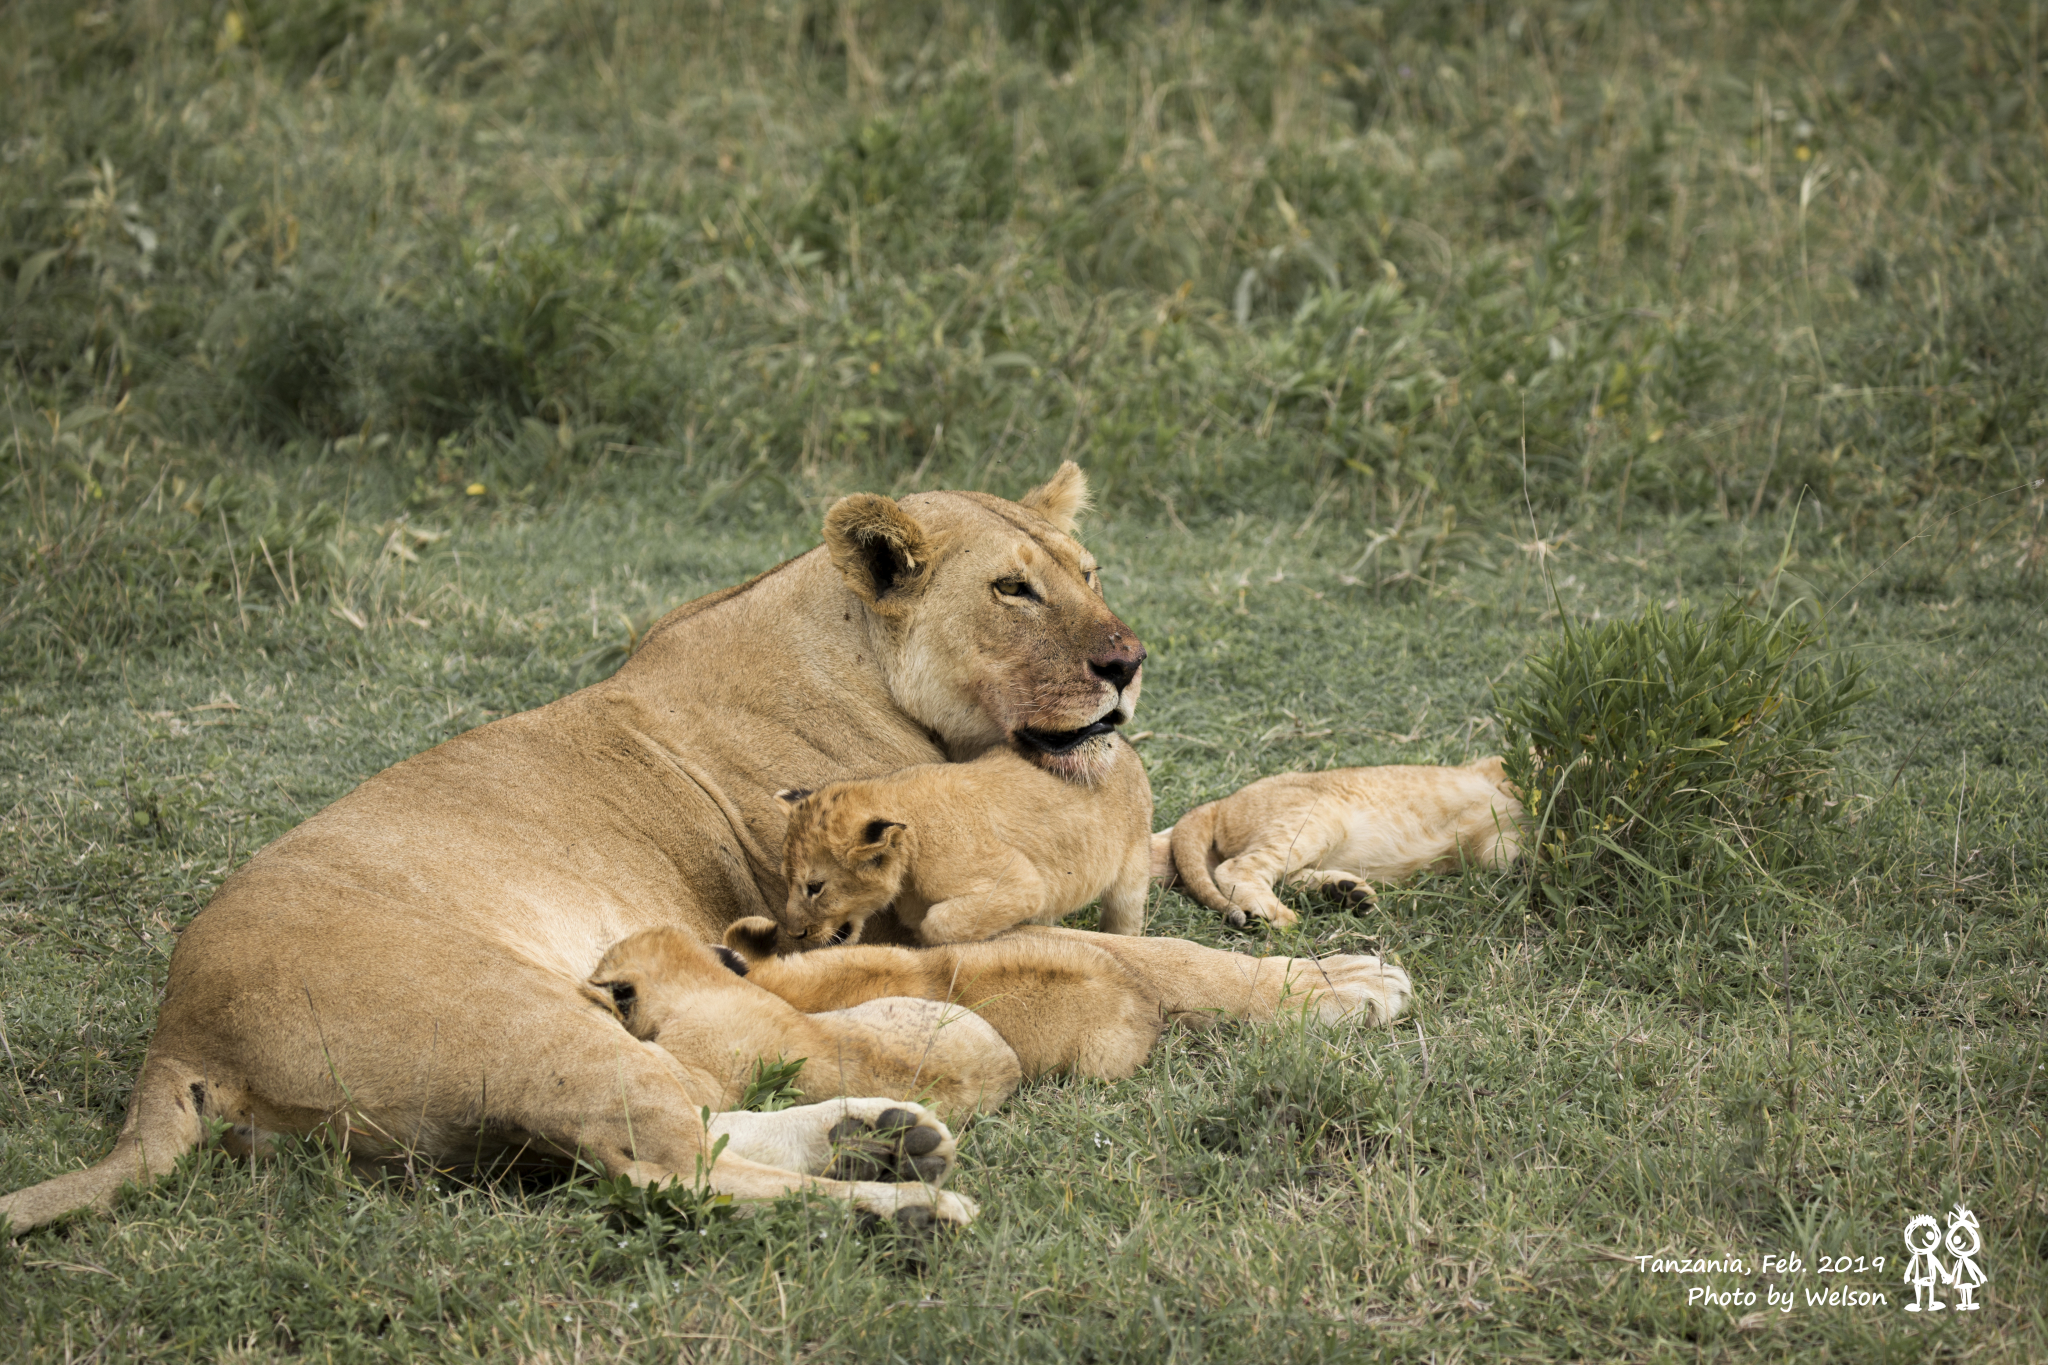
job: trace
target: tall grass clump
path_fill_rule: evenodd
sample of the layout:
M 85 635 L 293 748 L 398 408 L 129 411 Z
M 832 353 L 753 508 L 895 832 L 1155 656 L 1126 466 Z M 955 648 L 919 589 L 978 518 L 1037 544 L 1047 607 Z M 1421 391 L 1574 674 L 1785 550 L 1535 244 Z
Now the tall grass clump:
M 1510 778 L 1526 795 L 1535 851 L 1527 864 L 1535 910 L 1558 916 L 1588 904 L 1628 915 L 1661 906 L 1706 903 L 1794 871 L 1809 861 L 1814 834 L 1836 809 L 1828 784 L 1851 712 L 1866 695 L 1859 660 L 1824 658 L 1815 626 L 1786 615 L 1762 616 L 1735 599 L 1710 613 L 1687 606 L 1591 626 L 1569 624 L 1553 649 L 1532 659 L 1523 678 L 1506 690 L 1500 704 Z

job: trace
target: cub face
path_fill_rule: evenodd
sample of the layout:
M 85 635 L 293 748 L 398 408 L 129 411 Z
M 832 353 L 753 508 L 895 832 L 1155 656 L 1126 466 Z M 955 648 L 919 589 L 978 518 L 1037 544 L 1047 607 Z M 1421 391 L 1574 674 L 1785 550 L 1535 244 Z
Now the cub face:
M 908 828 L 844 791 L 783 791 L 776 796 L 791 811 L 784 849 L 784 870 L 790 892 L 778 918 L 777 951 L 796 952 L 856 942 L 867 919 L 892 903 L 901 891 L 910 857 Z

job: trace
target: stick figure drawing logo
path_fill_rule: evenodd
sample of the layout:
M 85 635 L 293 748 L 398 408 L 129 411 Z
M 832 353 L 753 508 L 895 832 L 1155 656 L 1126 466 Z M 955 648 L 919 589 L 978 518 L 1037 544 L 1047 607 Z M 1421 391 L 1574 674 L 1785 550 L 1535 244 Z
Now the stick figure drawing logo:
M 1914 1301 L 1905 1305 L 1906 1312 L 1939 1312 L 1950 1306 L 1935 1297 L 1937 1284 L 1944 1284 L 1956 1290 L 1956 1311 L 1974 1311 L 1982 1306 L 1974 1301 L 1975 1290 L 1988 1279 L 1975 1260 L 1983 1245 L 1977 1218 L 1959 1202 L 1950 1212 L 1945 1237 L 1933 1215 L 1917 1215 L 1906 1224 L 1903 1236 L 1910 1254 L 1903 1280 L 1914 1287 Z M 1946 1266 L 1936 1252 L 1945 1249 L 1952 1259 Z

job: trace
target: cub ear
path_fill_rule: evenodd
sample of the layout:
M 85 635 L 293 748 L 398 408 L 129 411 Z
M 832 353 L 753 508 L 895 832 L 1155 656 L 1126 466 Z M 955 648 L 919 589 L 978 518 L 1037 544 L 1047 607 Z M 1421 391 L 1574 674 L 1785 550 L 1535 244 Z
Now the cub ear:
M 724 936 L 724 949 L 736 955 L 746 964 L 750 965 L 773 956 L 778 932 L 776 921 L 765 916 L 752 916 L 738 920 L 728 927 Z
M 928 537 L 919 522 L 895 501 L 877 494 L 852 494 L 837 501 L 827 513 L 822 531 L 830 556 L 854 593 L 870 606 L 888 612 L 917 595 L 929 583 L 932 557 Z
M 1077 517 L 1089 507 L 1088 479 L 1082 469 L 1071 460 L 1066 460 L 1048 481 L 1024 494 L 1019 500 L 1020 505 L 1039 514 L 1062 533 L 1072 535 Z
M 870 820 L 863 831 L 860 852 L 879 851 L 899 846 L 905 827 L 903 823 L 883 819 Z
M 812 793 L 812 789 L 784 789 L 775 793 L 776 800 L 787 809 L 793 809 Z

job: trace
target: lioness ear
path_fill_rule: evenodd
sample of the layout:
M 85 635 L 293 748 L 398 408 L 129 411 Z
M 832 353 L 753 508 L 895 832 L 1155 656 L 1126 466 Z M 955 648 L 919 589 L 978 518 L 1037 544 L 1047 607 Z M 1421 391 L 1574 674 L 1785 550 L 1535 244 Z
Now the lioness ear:
M 1024 494 L 1019 500 L 1020 505 L 1036 512 L 1064 534 L 1073 534 L 1078 516 L 1090 506 L 1087 476 L 1077 464 L 1069 460 L 1064 462 L 1048 481 Z
M 813 792 L 809 789 L 785 789 L 775 793 L 776 800 L 786 808 L 792 810 Z
M 871 606 L 887 611 L 919 593 L 930 579 L 931 557 L 928 539 L 921 524 L 893 500 L 876 494 L 852 494 L 837 501 L 827 513 L 822 531 L 831 557 L 853 591 Z

